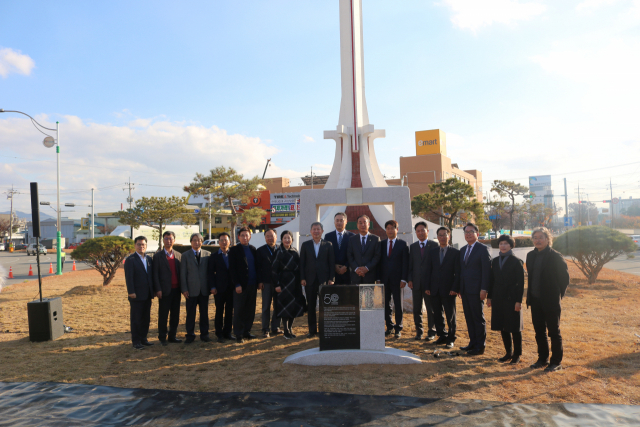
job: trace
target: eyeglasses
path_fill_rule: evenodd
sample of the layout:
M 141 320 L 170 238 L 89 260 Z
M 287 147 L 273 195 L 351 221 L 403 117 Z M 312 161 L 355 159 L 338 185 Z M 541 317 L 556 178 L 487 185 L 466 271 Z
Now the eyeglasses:
M 470 230 L 472 231 L 464 231 L 465 236 L 466 235 L 470 235 L 478 233 L 474 230 Z

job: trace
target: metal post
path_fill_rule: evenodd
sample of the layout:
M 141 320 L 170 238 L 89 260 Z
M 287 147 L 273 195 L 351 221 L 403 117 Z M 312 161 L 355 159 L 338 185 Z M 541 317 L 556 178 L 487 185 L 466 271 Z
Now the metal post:
M 38 276 L 39 286 L 40 302 L 42 302 L 42 281 L 40 263 L 39 241 L 39 237 L 36 237 L 36 248 L 37 262 Z
M 564 185 L 565 209 L 565 218 L 568 218 L 568 204 L 567 185 L 567 181 L 565 177 L 564 180 Z M 565 227 L 567 227 L 566 225 Z
M 311 165 L 311 189 L 313 189 L 313 169 Z
M 91 232 L 90 234 L 92 239 L 95 237 L 94 232 L 94 216 L 95 214 L 94 209 L 95 204 L 94 199 L 94 190 L 92 187 L 91 192 L 92 196 L 91 197 Z M 106 226 L 105 228 L 105 234 L 106 232 Z
M 212 224 L 211 226 L 212 218 L 211 206 L 212 202 L 212 194 L 210 191 L 209 196 L 209 237 L 207 238 L 211 239 L 212 237 Z
M 614 227 L 614 223 L 613 204 L 612 186 L 611 177 L 610 180 L 610 205 L 611 219 L 611 223 L 610 228 L 613 229 Z
M 57 252 L 57 258 L 56 275 L 62 275 L 62 259 L 61 255 L 62 251 L 61 236 L 62 238 L 61 229 L 61 218 L 60 195 L 60 148 L 59 127 L 59 123 L 57 120 L 56 125 L 56 146 L 57 168 Z
M 12 223 L 13 217 L 13 197 L 15 193 L 13 189 L 13 185 L 12 184 L 12 189 L 10 193 L 11 202 L 10 213 L 10 218 L 9 239 L 8 248 L 4 248 L 9 251 L 13 247 L 12 244 L 12 235 L 13 221 Z

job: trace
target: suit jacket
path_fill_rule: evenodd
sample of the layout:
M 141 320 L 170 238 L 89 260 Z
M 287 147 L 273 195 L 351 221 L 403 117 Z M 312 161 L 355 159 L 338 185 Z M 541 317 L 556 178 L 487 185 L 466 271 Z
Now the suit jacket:
M 181 263 L 181 288 L 182 292 L 189 292 L 189 297 L 194 297 L 200 295 L 206 296 L 210 294 L 209 287 L 207 281 L 207 274 L 208 260 L 211 254 L 208 250 L 200 249 L 200 262 L 198 263 L 192 248 L 190 248 L 182 254 Z
M 331 243 L 321 239 L 317 258 L 315 253 L 314 242 L 310 240 L 303 243 L 300 250 L 300 280 L 305 280 L 307 285 L 311 285 L 317 280 L 321 286 L 326 285 L 328 281 L 335 282 L 335 254 Z
M 429 278 L 428 287 L 431 296 L 448 296 L 450 291 L 459 292 L 460 271 L 459 256 L 460 251 L 452 246 L 448 247 L 443 260 L 442 264 L 440 264 L 440 246 L 436 248 L 430 249 L 427 267 L 427 273 Z
M 275 257 L 275 253 L 279 247 L 277 244 L 273 250 L 273 252 L 266 244 L 257 249 L 257 257 L 256 261 L 257 273 L 257 277 L 258 283 L 262 283 L 267 285 L 272 283 L 272 264 Z
M 550 247 L 550 251 L 546 255 L 543 261 L 541 279 L 541 285 L 542 303 L 549 308 L 560 307 L 560 301 L 564 296 L 569 283 L 569 276 L 567 263 L 562 255 L 557 251 Z M 526 265 L 529 279 L 529 283 L 532 281 L 535 261 L 539 253 L 536 248 L 527 254 Z M 527 290 L 527 306 L 529 306 L 532 298 L 530 283 Z
M 219 295 L 225 293 L 227 289 L 233 286 L 231 282 L 230 269 L 226 266 L 223 255 L 217 252 L 209 256 L 207 274 L 207 279 L 209 290 L 216 289 Z M 226 255 L 229 256 L 229 251 Z M 229 259 L 229 265 L 231 265 Z
M 378 271 L 377 280 L 384 284 L 393 288 L 399 288 L 402 281 L 408 282 L 409 258 L 409 247 L 405 241 L 396 238 L 395 243 L 389 256 L 388 246 L 389 238 L 380 241 L 381 259 L 378 265 Z
M 363 252 L 361 243 L 362 237 L 360 234 L 356 234 L 350 238 L 348 252 L 347 252 L 349 263 L 352 284 L 369 283 L 375 283 L 378 274 L 377 271 L 381 256 L 380 247 L 380 240 L 378 236 L 372 234 L 368 234 L 364 250 Z M 368 270 L 364 277 L 358 276 L 355 272 L 356 268 L 365 266 Z
M 420 292 L 424 293 L 428 288 L 428 281 L 429 277 L 427 268 L 430 258 L 429 251 L 439 246 L 437 242 L 427 239 L 423 256 L 421 250 L 419 241 L 415 242 L 410 245 L 410 254 L 409 273 L 408 275 L 409 281 L 413 282 L 413 292 Z
M 231 280 L 233 287 L 240 285 L 243 291 L 245 290 L 248 285 L 249 273 L 249 268 L 247 259 L 242 244 L 238 243 L 229 250 L 229 269 Z M 254 258 L 254 267 L 256 270 L 256 276 L 258 273 L 258 259 L 256 247 L 249 245 L 249 247 Z
M 133 301 L 145 301 L 154 297 L 153 286 L 153 262 L 151 256 L 145 255 L 147 267 L 146 272 L 144 266 L 144 265 L 138 254 L 135 252 L 126 258 L 124 266 L 125 274 L 125 280 L 128 294 L 136 293 L 136 299 L 128 298 Z
M 335 264 L 347 266 L 347 272 L 342 275 L 336 275 L 336 280 L 340 277 L 344 277 L 348 283 L 350 280 L 350 276 L 348 256 L 347 256 L 350 238 L 356 234 L 346 230 L 345 229 L 343 237 L 340 247 L 338 244 L 337 236 L 337 232 L 335 230 L 325 234 L 325 240 L 331 243 L 333 247 L 335 258 Z
M 482 290 L 488 291 L 491 272 L 491 258 L 488 247 L 480 242 L 476 241 L 466 263 L 464 259 L 469 244 L 464 246 L 460 249 L 459 259 L 460 269 L 460 293 L 477 294 L 479 295 Z
M 153 275 L 154 293 L 161 291 L 163 297 L 170 295 L 172 290 L 171 281 L 171 272 L 165 251 L 162 249 L 154 254 L 153 259 Z M 180 292 L 180 266 L 182 254 L 174 249 L 173 251 L 177 276 L 179 282 L 177 291 Z

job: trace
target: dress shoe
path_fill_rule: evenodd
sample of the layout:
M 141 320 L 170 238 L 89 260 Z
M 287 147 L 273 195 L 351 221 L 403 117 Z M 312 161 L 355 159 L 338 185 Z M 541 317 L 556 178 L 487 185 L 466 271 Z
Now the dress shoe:
M 392 334 L 394 332 L 391 330 L 387 329 L 385 332 L 385 336 L 388 336 Z
M 448 343 L 447 342 L 447 338 L 443 336 L 441 336 L 436 340 L 434 344 L 436 345 L 440 345 Z
M 168 340 L 169 343 L 182 343 L 182 340 L 180 339 L 175 338 L 177 337 L 169 337 Z
M 422 340 L 423 336 L 419 334 L 418 334 L 413 338 L 417 341 L 418 341 Z
M 225 343 L 226 342 L 224 338 L 220 336 L 221 337 L 217 337 L 217 342 L 223 344 L 221 343 Z
M 208 336 L 204 336 L 206 337 L 202 337 L 199 339 L 203 342 L 210 342 L 212 341 L 210 337 Z
M 514 355 L 511 359 L 510 364 L 516 364 L 520 362 L 520 355 Z
M 291 338 L 295 338 L 298 336 L 294 335 L 296 334 L 290 333 L 289 334 Z
M 435 339 L 436 337 L 436 335 L 429 335 L 424 339 L 427 341 L 431 341 Z
M 503 363 L 508 361 L 512 359 L 513 356 L 510 354 L 506 354 L 506 355 L 498 359 L 498 361 Z
M 401 332 L 397 332 L 396 334 L 395 332 L 395 337 L 396 339 L 400 339 L 402 335 L 401 336 Z
M 167 340 L 162 339 L 160 340 L 159 340 L 162 346 L 168 346 L 168 344 Z
M 453 342 L 449 342 L 446 344 L 446 348 L 448 349 L 452 349 L 454 347 L 454 343 Z
M 145 347 L 141 344 L 133 344 L 133 348 L 136 350 L 143 350 Z
M 232 341 L 237 339 L 236 338 L 235 335 L 234 335 L 230 333 L 228 334 L 224 334 L 223 336 L 225 339 L 232 340 Z
M 551 364 L 543 371 L 548 372 L 555 372 L 561 370 L 562 370 L 562 366 L 559 364 Z
M 190 344 L 194 342 L 195 338 L 193 337 L 187 337 L 184 342 L 186 343 L 184 344 Z
M 236 338 L 236 342 L 237 344 L 241 344 L 245 342 L 243 338 L 241 336 L 240 338 Z
M 271 332 L 271 336 L 275 336 L 274 337 L 283 333 L 280 329 L 275 329 L 277 330 L 272 330 Z
M 284 334 L 284 338 L 287 339 L 291 339 L 293 338 L 291 334 L 290 333 L 285 331 Z
M 263 338 L 270 338 L 270 334 L 269 331 L 264 331 L 263 334 Z
M 466 355 L 473 356 L 480 355 L 484 354 L 484 348 L 482 349 L 474 349 L 467 351 Z
M 469 344 L 469 345 L 462 347 L 460 347 L 460 350 L 464 351 L 468 351 L 474 348 Z
M 256 336 L 250 333 L 245 333 L 243 336 L 243 338 L 250 339 L 255 339 L 256 337 Z
M 530 365 L 530 368 L 533 369 L 537 369 L 542 368 L 548 365 L 549 363 L 545 361 L 537 360 L 534 364 Z
M 307 336 L 307 338 L 313 338 L 317 337 L 317 333 L 309 333 Z
M 143 341 L 141 341 L 141 344 L 144 346 L 151 346 L 155 345 L 147 340 Z

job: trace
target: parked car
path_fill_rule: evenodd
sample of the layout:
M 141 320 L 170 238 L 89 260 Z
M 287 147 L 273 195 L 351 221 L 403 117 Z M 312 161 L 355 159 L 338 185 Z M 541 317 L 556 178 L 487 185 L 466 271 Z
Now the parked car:
M 630 237 L 638 247 L 640 250 L 640 235 L 631 235 Z
M 208 245 L 219 246 L 219 239 L 208 239 L 210 240 L 205 240 L 203 243 L 203 245 Z
M 74 249 L 78 247 L 78 246 L 82 244 L 81 242 L 79 243 L 73 243 L 69 244 L 68 249 Z
M 27 255 L 36 255 L 36 250 L 41 254 L 47 254 L 47 249 L 42 245 L 31 244 L 27 247 L 26 251 Z
M 27 244 L 23 243 L 18 243 L 14 245 L 14 249 L 17 250 L 23 250 L 27 248 L 28 246 Z
M 5 249 L 5 244 L 0 242 L 0 251 L 4 251 Z

